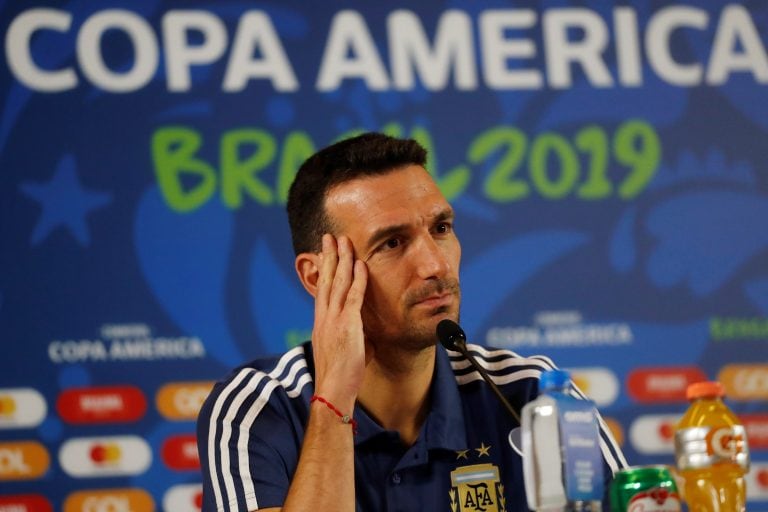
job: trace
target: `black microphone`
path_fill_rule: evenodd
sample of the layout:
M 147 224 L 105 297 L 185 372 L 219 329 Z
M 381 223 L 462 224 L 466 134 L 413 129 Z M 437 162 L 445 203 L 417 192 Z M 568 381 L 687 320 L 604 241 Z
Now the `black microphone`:
M 508 401 L 503 395 L 497 386 L 491 379 L 485 370 L 468 351 L 466 345 L 466 336 L 462 328 L 455 322 L 449 319 L 443 319 L 438 324 L 436 328 L 436 333 L 439 340 L 446 349 L 454 350 L 460 352 L 471 364 L 478 372 L 486 383 L 488 384 L 509 414 L 517 421 L 518 425 L 522 423 L 519 415 Z

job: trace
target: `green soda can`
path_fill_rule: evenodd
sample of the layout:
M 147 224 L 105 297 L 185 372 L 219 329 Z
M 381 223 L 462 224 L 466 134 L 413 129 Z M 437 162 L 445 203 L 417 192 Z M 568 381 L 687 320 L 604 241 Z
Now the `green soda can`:
M 660 465 L 653 466 L 634 466 L 620 471 L 615 475 L 610 488 L 610 512 L 681 512 L 681 500 L 675 480 L 667 467 Z

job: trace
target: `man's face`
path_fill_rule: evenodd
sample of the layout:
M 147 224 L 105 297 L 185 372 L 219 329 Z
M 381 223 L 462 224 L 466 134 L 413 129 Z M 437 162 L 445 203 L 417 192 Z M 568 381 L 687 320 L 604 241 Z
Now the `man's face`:
M 346 234 L 352 242 L 356 256 L 367 264 L 369 275 L 362 315 L 366 337 L 376 348 L 381 342 L 412 350 L 418 350 L 435 344 L 435 329 L 438 322 L 446 317 L 458 322 L 460 295 L 458 276 L 461 248 L 453 229 L 453 210 L 427 172 L 421 166 L 409 165 L 381 175 L 360 178 L 333 187 L 327 194 L 325 208 L 337 236 Z

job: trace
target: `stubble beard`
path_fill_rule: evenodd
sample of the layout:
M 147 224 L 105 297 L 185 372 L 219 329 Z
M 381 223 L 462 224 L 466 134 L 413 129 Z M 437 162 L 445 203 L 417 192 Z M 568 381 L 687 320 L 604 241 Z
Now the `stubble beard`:
M 366 338 L 370 341 L 376 350 L 390 351 L 394 350 L 405 353 L 418 353 L 437 345 L 436 324 L 445 317 L 459 322 L 459 307 L 461 295 L 458 279 L 452 278 L 446 278 L 427 285 L 406 295 L 404 302 L 403 324 L 392 329 L 380 328 L 373 332 L 365 329 Z M 423 312 L 416 311 L 415 304 L 435 293 L 447 292 L 454 294 L 455 299 L 452 305 L 438 307 L 428 312 L 426 319 Z M 416 314 L 423 318 L 415 318 Z

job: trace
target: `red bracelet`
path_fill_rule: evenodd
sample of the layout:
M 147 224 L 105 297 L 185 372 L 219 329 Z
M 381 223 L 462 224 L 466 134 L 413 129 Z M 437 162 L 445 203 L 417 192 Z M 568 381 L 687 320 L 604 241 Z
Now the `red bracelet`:
M 324 404 L 340 418 L 341 418 L 342 423 L 351 425 L 353 430 L 353 434 L 356 435 L 357 433 L 357 421 L 350 416 L 349 415 L 345 415 L 340 411 L 331 403 L 329 401 L 318 395 L 313 395 L 310 400 L 310 403 L 318 401 Z

